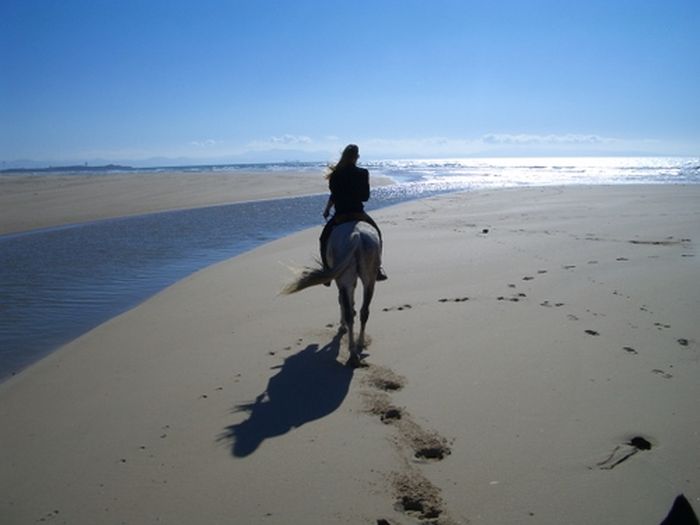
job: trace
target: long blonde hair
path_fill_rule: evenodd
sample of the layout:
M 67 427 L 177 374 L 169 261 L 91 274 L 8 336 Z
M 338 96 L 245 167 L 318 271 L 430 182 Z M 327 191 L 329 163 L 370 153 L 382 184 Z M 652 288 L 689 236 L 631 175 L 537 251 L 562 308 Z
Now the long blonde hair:
M 334 165 L 329 165 L 327 174 L 325 176 L 326 179 L 330 179 L 336 171 L 350 166 L 354 166 L 359 156 L 359 147 L 354 144 L 349 144 L 344 149 L 338 162 Z

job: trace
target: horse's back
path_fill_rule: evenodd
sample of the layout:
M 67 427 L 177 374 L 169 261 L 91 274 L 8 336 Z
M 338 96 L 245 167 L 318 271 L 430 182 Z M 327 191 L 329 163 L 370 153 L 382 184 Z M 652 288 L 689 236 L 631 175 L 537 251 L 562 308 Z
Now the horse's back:
M 369 267 L 378 267 L 381 248 L 381 242 L 378 231 L 370 224 L 365 222 L 358 221 L 343 223 L 334 228 L 329 240 L 328 247 L 328 252 L 329 260 L 334 263 L 343 259 L 348 255 L 350 251 L 354 251 L 358 259 L 358 270 L 362 267 L 370 271 Z

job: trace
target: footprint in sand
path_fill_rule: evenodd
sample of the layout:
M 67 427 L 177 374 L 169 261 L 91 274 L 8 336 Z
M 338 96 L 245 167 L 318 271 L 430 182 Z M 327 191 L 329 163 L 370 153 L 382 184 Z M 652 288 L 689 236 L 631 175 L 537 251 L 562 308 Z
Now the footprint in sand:
M 585 333 L 589 335 L 595 336 L 599 336 L 600 335 L 599 332 L 592 330 L 585 330 Z
M 469 301 L 469 297 L 463 297 L 459 298 L 442 298 L 438 300 L 438 302 L 443 303 L 450 302 L 454 302 L 456 303 Z
M 662 377 L 665 379 L 670 379 L 673 377 L 672 374 L 668 373 L 663 370 L 659 369 L 655 369 L 651 372 Z

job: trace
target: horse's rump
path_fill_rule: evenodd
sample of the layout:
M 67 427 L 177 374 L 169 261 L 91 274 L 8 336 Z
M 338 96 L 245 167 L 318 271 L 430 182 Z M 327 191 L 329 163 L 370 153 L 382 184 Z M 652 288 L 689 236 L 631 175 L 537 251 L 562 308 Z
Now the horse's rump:
M 379 259 L 381 252 L 381 240 L 377 229 L 370 223 L 363 220 L 345 222 L 335 226 L 329 238 L 326 249 L 327 259 L 332 267 L 340 267 L 349 262 L 347 258 L 354 254 L 359 264 L 379 266 Z

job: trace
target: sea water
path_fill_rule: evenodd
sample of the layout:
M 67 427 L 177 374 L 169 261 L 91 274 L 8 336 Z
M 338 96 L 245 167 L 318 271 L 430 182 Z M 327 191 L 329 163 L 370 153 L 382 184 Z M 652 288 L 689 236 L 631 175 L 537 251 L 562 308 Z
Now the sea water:
M 240 203 L 106 220 L 0 236 L 0 379 L 16 373 L 48 353 L 111 318 L 133 307 L 159 291 L 198 270 L 299 230 L 314 226 L 321 228 L 321 214 L 326 196 L 311 196 Z M 494 188 L 582 184 L 679 183 L 700 183 L 700 159 L 676 158 L 559 158 L 523 159 L 462 159 L 379 161 L 365 163 L 372 173 L 391 177 L 397 184 L 373 189 L 368 210 L 447 192 Z M 186 167 L 187 171 L 243 170 L 248 171 L 293 170 L 323 171 L 320 163 L 274 164 Z M 315 253 L 317 246 L 309 246 L 309 254 Z M 142 176 L 159 169 L 148 169 Z

